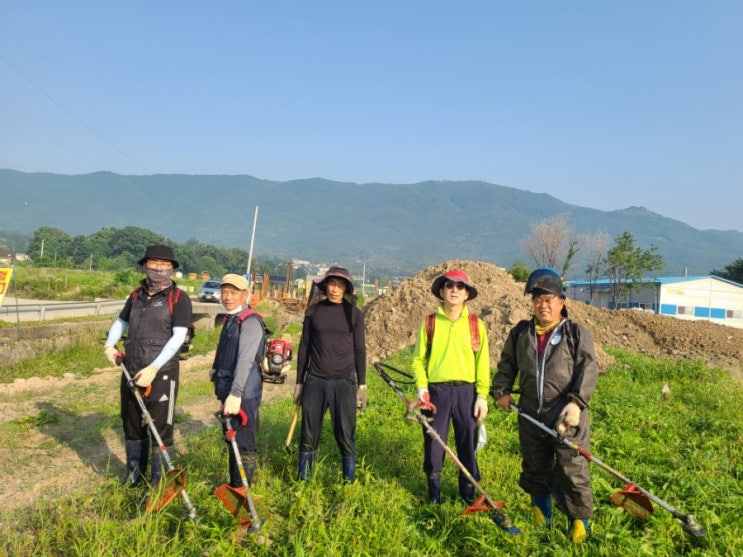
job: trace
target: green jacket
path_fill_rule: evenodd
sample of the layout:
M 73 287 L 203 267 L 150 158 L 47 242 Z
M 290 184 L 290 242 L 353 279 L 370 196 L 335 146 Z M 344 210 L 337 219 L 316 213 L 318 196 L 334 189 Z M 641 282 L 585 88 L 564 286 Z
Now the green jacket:
M 475 383 L 478 397 L 486 398 L 490 387 L 490 360 L 487 333 L 483 321 L 478 318 L 478 327 L 480 339 L 480 349 L 477 353 L 473 351 L 469 320 L 469 312 L 465 304 L 459 318 L 453 322 L 447 317 L 443 310 L 443 304 L 439 304 L 436 316 L 436 320 L 430 356 L 426 356 L 428 339 L 424 318 L 419 328 L 413 357 L 412 367 L 418 388 L 427 388 L 429 383 L 435 383 L 451 381 L 462 381 Z

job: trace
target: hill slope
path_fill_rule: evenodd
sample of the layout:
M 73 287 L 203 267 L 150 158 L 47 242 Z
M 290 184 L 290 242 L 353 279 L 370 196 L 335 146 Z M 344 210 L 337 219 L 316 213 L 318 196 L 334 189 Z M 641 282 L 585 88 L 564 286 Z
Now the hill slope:
M 190 239 L 223 247 L 249 248 L 255 207 L 259 208 L 254 245 L 255 255 L 350 264 L 360 261 L 372 267 L 409 273 L 446 259 L 464 259 L 496 262 L 509 267 L 516 259 L 527 260 L 519 244 L 537 221 L 563 214 L 569 215 L 569 223 L 576 233 L 606 232 L 613 238 L 628 230 L 642 247 L 656 246 L 667 264 L 665 275 L 703 274 L 730 263 L 743 249 L 743 232 L 701 230 L 637 207 L 606 212 L 567 204 L 551 196 L 477 181 L 431 181 L 414 184 L 359 184 L 335 182 L 318 178 L 277 183 L 249 176 L 209 176 L 175 175 L 126 176 L 105 172 L 73 176 L 0 170 L 2 229 L 29 233 L 45 225 L 57 228 L 73 235 L 90 234 L 104 228 L 138 227 L 148 229 L 182 243 Z M 575 265 L 574 271 L 581 274 L 583 265 Z

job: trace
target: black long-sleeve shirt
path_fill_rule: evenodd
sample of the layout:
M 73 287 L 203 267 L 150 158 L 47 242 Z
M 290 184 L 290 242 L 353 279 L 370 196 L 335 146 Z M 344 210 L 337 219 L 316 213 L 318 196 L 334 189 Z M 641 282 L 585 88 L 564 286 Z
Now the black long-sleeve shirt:
M 307 373 L 326 379 L 340 379 L 355 371 L 358 384 L 366 384 L 366 356 L 364 319 L 361 310 L 345 301 L 339 304 L 325 300 L 318 303 L 310 316 L 305 318 L 298 354 L 297 383 L 303 383 Z

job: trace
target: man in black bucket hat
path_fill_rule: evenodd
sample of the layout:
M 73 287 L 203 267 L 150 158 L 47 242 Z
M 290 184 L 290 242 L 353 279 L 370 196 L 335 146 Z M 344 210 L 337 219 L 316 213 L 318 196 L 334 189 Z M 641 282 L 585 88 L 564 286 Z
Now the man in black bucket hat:
M 332 266 L 314 285 L 322 294 L 320 302 L 312 303 L 312 295 L 306 313 L 298 352 L 297 367 L 297 382 L 294 393 L 295 404 L 302 406 L 302 419 L 299 461 L 299 478 L 305 480 L 311 472 L 317 453 L 325 412 L 330 411 L 333 430 L 342 458 L 342 471 L 345 481 L 353 482 L 355 478 L 356 452 L 355 436 L 357 407 L 363 409 L 367 404 L 366 381 L 366 353 L 364 315 L 357 306 L 350 274 L 344 267 Z
M 128 333 L 124 345 L 124 365 L 132 373 L 135 384 L 143 390 L 145 405 L 168 452 L 172 454 L 174 414 L 179 384 L 179 352 L 192 321 L 192 305 L 189 296 L 177 287 L 171 278 L 173 270 L 180 267 L 171 248 L 164 245 L 149 245 L 139 262 L 146 276 L 128 298 L 117 319 L 110 328 L 104 348 L 105 357 L 115 365 L 118 351 L 116 345 L 124 333 Z M 125 441 L 127 484 L 133 487 L 142 481 L 151 452 L 150 486 L 154 487 L 161 478 L 163 466 L 160 449 L 154 439 L 150 440 L 149 429 L 143 421 L 138 403 L 123 375 L 120 385 L 121 412 Z

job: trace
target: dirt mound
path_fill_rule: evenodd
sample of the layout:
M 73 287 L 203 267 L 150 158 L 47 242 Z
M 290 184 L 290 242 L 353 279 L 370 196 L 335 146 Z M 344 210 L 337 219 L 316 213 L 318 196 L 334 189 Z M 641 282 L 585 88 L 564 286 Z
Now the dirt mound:
M 374 300 L 367 306 L 365 314 L 368 360 L 373 363 L 415 343 L 417 330 L 425 315 L 436 310 L 437 301 L 430 290 L 433 280 L 448 269 L 458 268 L 466 272 L 478 290 L 478 297 L 469 303 L 469 307 L 480 315 L 487 327 L 492 363 L 494 368 L 508 332 L 518 321 L 530 317 L 531 305 L 523 291 L 524 285 L 516 282 L 504 269 L 488 263 L 472 261 L 451 260 L 427 268 L 389 290 L 387 294 Z M 656 358 L 703 360 L 710 366 L 717 366 L 731 371 L 737 378 L 741 378 L 741 361 L 743 357 L 743 330 L 703 321 L 691 321 L 634 310 L 616 311 L 595 308 L 568 299 L 567 305 L 570 318 L 588 328 L 594 336 L 599 367 L 603 373 L 613 360 L 602 347 L 622 348 Z

